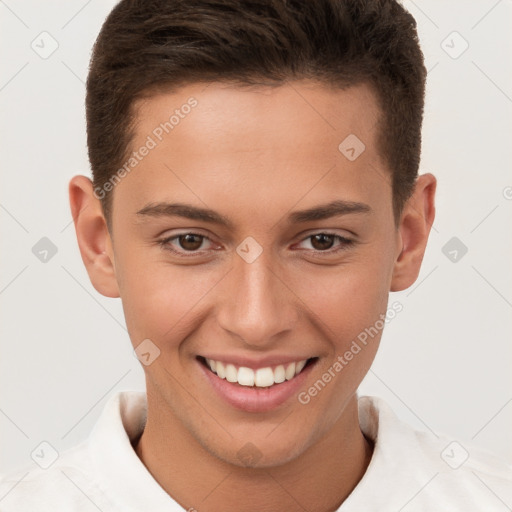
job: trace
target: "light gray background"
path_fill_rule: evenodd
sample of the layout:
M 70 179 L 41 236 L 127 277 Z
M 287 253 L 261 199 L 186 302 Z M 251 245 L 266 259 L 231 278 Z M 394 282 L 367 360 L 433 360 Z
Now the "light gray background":
M 404 3 L 418 21 L 421 42 L 429 71 L 421 172 L 432 172 L 438 177 L 437 216 L 420 277 L 408 291 L 390 295 L 390 304 L 398 299 L 405 309 L 387 326 L 374 366 L 363 383 L 360 393 L 384 396 L 399 416 L 419 429 L 449 434 L 464 446 L 473 443 L 512 460 L 512 285 L 512 216 L 512 119 L 511 34 L 512 2 L 508 0 L 417 0 Z M 93 289 L 81 260 L 70 215 L 67 192 L 68 180 L 75 174 L 89 175 L 84 118 L 85 81 L 91 48 L 104 19 L 115 3 L 111 0 L 68 1 L 0 1 L 0 46 L 3 52 L 0 70 L 1 133 L 0 216 L 1 229 L 0 322 L 0 473 L 31 463 L 30 453 L 44 440 L 60 452 L 86 438 L 109 396 L 117 390 L 144 389 L 143 372 L 132 351 L 126 330 L 120 299 L 104 298 Z M 31 251 L 42 237 L 48 237 L 59 251 L 44 264 Z M 453 263 L 441 250 L 455 236 L 469 249 Z M 39 36 L 45 30 L 59 43 L 55 52 L 44 60 L 31 47 L 31 42 L 51 49 L 49 36 Z M 455 59 L 465 42 L 452 32 L 456 31 L 469 43 L 468 49 Z

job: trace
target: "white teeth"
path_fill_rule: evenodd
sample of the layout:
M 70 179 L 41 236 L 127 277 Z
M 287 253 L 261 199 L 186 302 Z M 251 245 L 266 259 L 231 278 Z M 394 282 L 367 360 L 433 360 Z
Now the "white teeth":
M 237 382 L 238 377 L 238 373 L 236 368 L 235 366 L 231 364 L 227 364 L 225 368 L 225 376 L 227 381 L 232 382 L 232 383 Z
M 220 378 L 232 383 L 238 382 L 242 386 L 270 387 L 274 384 L 282 383 L 286 380 L 290 380 L 301 372 L 305 366 L 308 360 L 303 360 L 285 365 L 279 365 L 273 369 L 269 367 L 260 368 L 256 370 L 244 366 L 237 368 L 236 365 L 224 363 L 210 359 L 206 359 L 207 364 L 212 371 Z
M 285 381 L 285 370 L 283 365 L 278 365 L 274 371 L 274 382 L 277 383 L 281 383 Z
M 226 378 L 225 377 L 225 369 L 223 363 L 217 361 L 216 364 L 216 372 L 218 376 L 222 379 Z
M 295 371 L 295 375 L 299 374 L 301 372 L 305 365 L 307 361 L 308 360 L 304 360 L 296 363 Z
M 286 380 L 291 380 L 295 375 L 295 363 L 291 363 L 286 367 L 285 372 L 285 376 Z
M 274 374 L 273 370 L 269 367 L 265 368 L 261 368 L 255 371 L 255 377 L 254 381 L 256 386 L 261 387 L 266 387 L 274 385 Z
M 238 383 L 245 386 L 253 386 L 254 384 L 255 374 L 253 370 L 249 368 L 245 367 L 240 367 L 238 371 Z

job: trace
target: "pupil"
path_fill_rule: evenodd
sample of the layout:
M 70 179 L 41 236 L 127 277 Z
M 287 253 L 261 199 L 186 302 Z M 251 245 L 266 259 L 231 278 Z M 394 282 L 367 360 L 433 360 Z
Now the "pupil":
M 333 235 L 323 234 L 316 234 L 318 235 L 314 235 L 312 240 L 312 244 L 315 249 L 328 249 L 332 247 L 333 239 Z M 316 246 L 318 241 L 320 241 L 320 246 Z
M 202 238 L 200 236 L 192 234 L 187 234 L 179 237 L 180 244 L 184 249 L 189 250 L 196 250 L 200 247 L 202 242 L 200 238 Z M 194 243 L 194 239 L 195 237 L 196 241 Z

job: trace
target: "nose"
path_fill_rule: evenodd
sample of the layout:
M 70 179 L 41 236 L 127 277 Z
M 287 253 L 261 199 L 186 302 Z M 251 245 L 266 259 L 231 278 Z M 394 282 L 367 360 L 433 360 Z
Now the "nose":
M 286 278 L 283 273 L 273 269 L 270 255 L 265 251 L 254 261 L 249 263 L 235 254 L 234 266 L 227 276 L 223 286 L 223 297 L 217 311 L 217 319 L 221 328 L 240 339 L 248 346 L 262 350 L 275 346 L 276 340 L 292 330 L 298 318 L 298 313 L 294 294 L 287 285 Z

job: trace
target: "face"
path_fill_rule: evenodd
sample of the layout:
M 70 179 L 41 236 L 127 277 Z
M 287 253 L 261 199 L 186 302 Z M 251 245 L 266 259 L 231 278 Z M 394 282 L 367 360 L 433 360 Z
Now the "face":
M 132 148 L 151 147 L 113 190 L 112 245 L 108 248 L 134 349 L 145 340 L 145 370 L 150 407 L 157 408 L 160 425 L 179 424 L 195 441 L 221 459 L 242 466 L 245 448 L 255 465 L 267 466 L 292 460 L 324 437 L 339 423 L 375 356 L 381 332 L 356 349 L 353 344 L 367 328 L 382 325 L 402 240 L 393 217 L 391 179 L 376 146 L 379 111 L 371 88 L 361 85 L 341 91 L 303 81 L 272 88 L 236 86 L 218 83 L 189 85 L 172 94 L 162 94 L 138 103 L 138 122 Z M 162 126 L 177 109 L 171 128 Z

